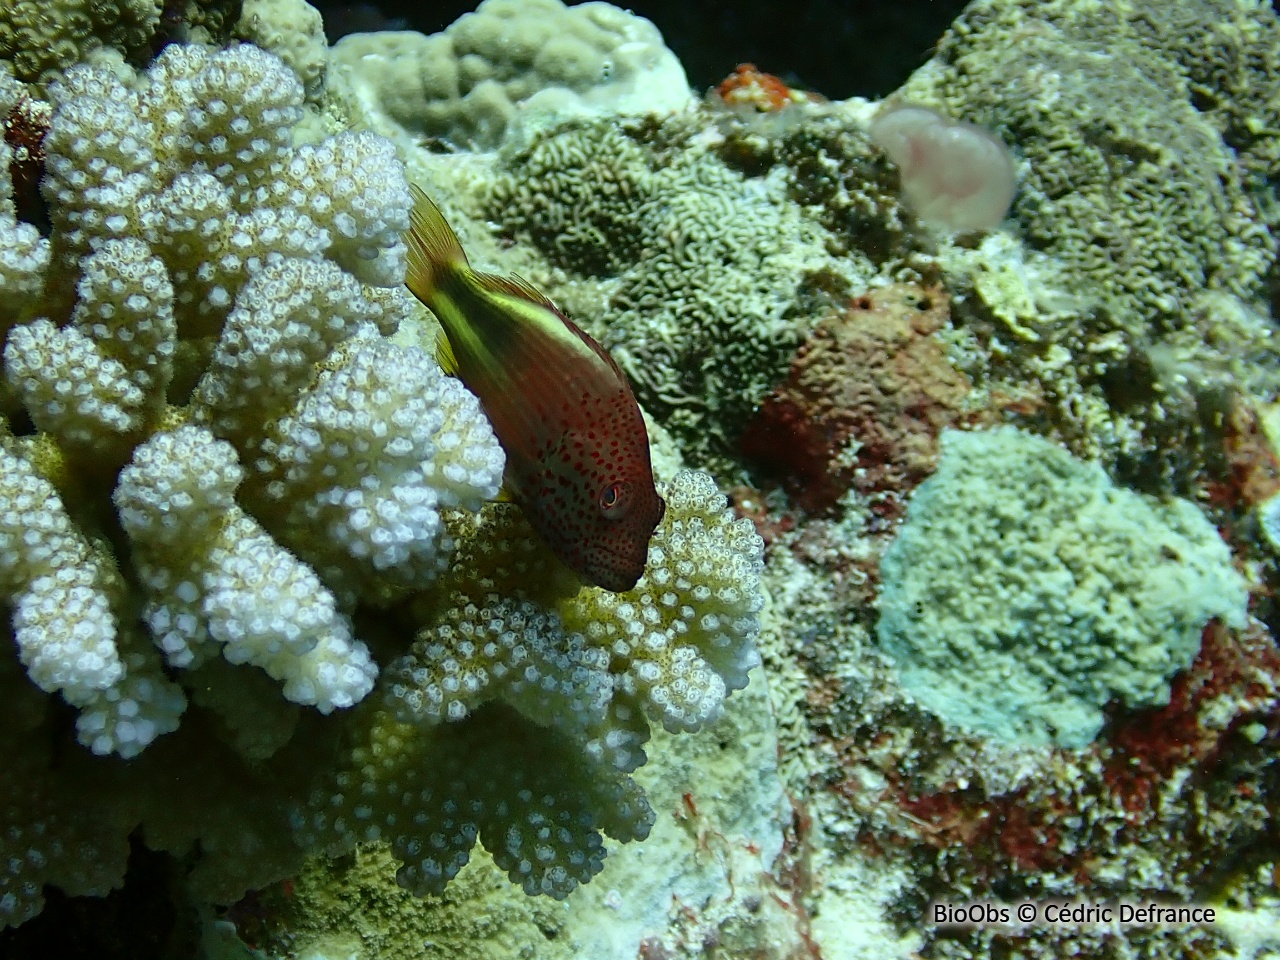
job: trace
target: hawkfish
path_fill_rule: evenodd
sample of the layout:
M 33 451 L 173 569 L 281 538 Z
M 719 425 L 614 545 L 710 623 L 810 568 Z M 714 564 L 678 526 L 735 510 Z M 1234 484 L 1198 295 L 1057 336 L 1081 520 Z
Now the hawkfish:
M 525 280 L 474 271 L 456 235 L 434 203 L 414 185 L 409 241 L 407 288 L 436 315 L 444 333 L 437 343 L 437 357 L 446 372 L 456 376 L 477 396 L 507 457 L 503 490 L 521 509 L 539 536 L 581 580 L 613 592 L 632 590 L 645 570 L 650 538 L 665 512 L 665 502 L 655 489 L 646 427 L 630 385 L 609 353 Z

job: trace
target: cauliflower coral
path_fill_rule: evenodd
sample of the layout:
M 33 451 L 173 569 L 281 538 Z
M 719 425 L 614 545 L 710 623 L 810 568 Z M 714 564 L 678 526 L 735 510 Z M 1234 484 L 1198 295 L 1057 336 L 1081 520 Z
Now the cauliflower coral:
M 0 761 L 10 773 L 0 791 L 0 926 L 19 923 L 41 910 L 43 886 L 100 895 L 121 882 L 131 833 L 189 863 L 193 895 L 224 903 L 296 869 L 305 853 L 388 836 L 405 864 L 400 880 L 417 893 L 442 888 L 480 835 L 524 890 L 561 897 L 601 867 L 603 835 L 643 838 L 653 815 L 631 774 L 643 761 L 649 721 L 686 731 L 709 724 L 755 662 L 761 543 L 745 520 L 735 522 L 709 478 L 688 473 L 674 480 L 646 578 L 625 597 L 579 587 L 510 505 L 495 503 L 505 460 L 476 399 L 422 350 L 388 338 L 417 307 L 402 286 L 409 197 L 403 169 L 388 141 L 363 131 L 296 146 L 303 85 L 277 57 L 247 44 L 220 51 L 170 45 L 143 75 L 76 65 L 48 85 L 49 105 L 0 72 L 0 112 L 35 102 L 51 117 L 43 140 L 48 237 L 20 218 L 9 173 L 10 148 L 0 141 L 0 599 L 13 654 L 0 656 Z M 60 722 L 53 694 L 75 709 L 74 733 Z
M 334 441 L 300 458 L 295 441 L 331 424 L 338 430 L 396 420 L 396 435 L 417 437 L 416 460 L 399 468 L 400 485 L 369 493 L 430 511 L 440 500 L 417 464 L 427 459 L 457 387 L 421 356 L 382 341 L 408 309 L 398 288 L 408 186 L 389 145 L 372 135 L 342 134 L 312 147 L 290 145 L 303 94 L 295 76 L 274 57 L 246 44 L 216 54 L 199 47 L 169 47 L 135 87 L 103 69 L 74 67 L 50 86 L 53 103 L 42 188 L 53 230 L 46 242 L 4 209 L 7 264 L 20 297 L 11 299 L 3 362 L 8 401 L 35 429 L 7 443 L 9 475 L 27 507 L 14 517 L 5 557 L 19 646 L 37 682 L 81 708 L 81 739 L 96 751 L 132 756 L 175 724 L 184 696 L 154 660 L 157 647 L 172 668 L 195 668 L 220 649 L 231 662 L 255 664 L 283 683 L 287 698 L 325 711 L 359 701 L 371 688 L 376 669 L 348 623 L 356 588 L 338 598 L 293 551 L 340 520 L 277 509 L 271 482 L 311 483 L 358 517 L 338 546 L 353 557 L 347 567 L 375 566 L 367 541 L 402 524 L 386 507 L 379 523 L 332 476 L 349 447 Z M 369 361 L 356 349 L 334 350 L 360 332 L 360 343 L 386 360 L 377 387 L 363 380 L 327 402 L 321 423 L 297 418 L 326 395 L 327 382 L 358 374 Z M 490 433 L 470 438 L 484 447 L 472 500 L 495 493 L 502 457 Z M 105 544 L 126 548 L 137 576 L 136 592 L 116 574 Z M 131 595 L 138 595 L 154 647 L 124 638 L 132 632 Z M 33 515 L 51 540 L 38 559 L 20 545 Z M 436 520 L 419 519 L 420 554 L 434 551 Z M 436 569 L 420 563 L 414 575 L 396 580 L 401 589 L 427 581 Z M 242 510 L 237 492 L 249 474 L 258 482 L 242 495 L 257 511 Z M 316 365 L 327 359 L 335 367 L 321 384 Z M 397 458 L 372 455 L 385 474 Z M 421 369 L 435 377 L 424 401 Z M 93 506 L 95 485 L 112 495 Z

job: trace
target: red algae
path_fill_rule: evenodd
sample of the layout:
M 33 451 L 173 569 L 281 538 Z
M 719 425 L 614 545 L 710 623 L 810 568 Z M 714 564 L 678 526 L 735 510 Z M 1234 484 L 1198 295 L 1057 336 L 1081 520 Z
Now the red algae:
M 810 512 L 831 508 L 851 488 L 878 501 L 877 494 L 896 494 L 885 508 L 897 516 L 903 496 L 933 471 L 941 429 L 963 420 L 969 381 L 949 363 L 943 343 L 933 335 L 949 321 L 949 300 L 942 288 L 897 284 L 869 291 L 851 301 L 846 309 L 823 320 L 795 357 L 786 380 L 766 398 L 742 437 L 742 452 L 770 472 L 778 473 L 797 504 Z
M 1084 892 L 1096 898 L 1143 893 L 1196 897 L 1214 886 L 1230 859 L 1223 851 L 1262 850 L 1269 813 L 1280 799 L 1270 765 L 1280 727 L 1280 653 L 1273 638 L 1257 622 L 1239 633 L 1212 622 L 1206 629 L 1199 657 L 1175 678 L 1169 704 L 1117 718 L 1096 743 L 1083 750 L 1041 749 L 1020 755 L 1024 773 L 1005 788 L 994 785 L 986 768 L 992 760 L 977 743 L 947 735 L 926 721 L 913 733 L 847 738 L 838 744 L 849 777 L 832 787 L 867 826 L 861 838 L 865 849 L 878 856 L 905 851 L 921 869 L 923 885 L 939 894 L 989 896 L 998 888 L 1018 897 L 1046 890 Z M 882 776 L 882 789 L 867 789 L 869 768 Z M 1155 887 L 1127 887 L 1140 875 Z M 1152 858 L 1159 864 L 1158 877 L 1150 871 Z
M 745 63 L 737 66 L 733 72 L 715 88 L 715 93 L 724 104 L 730 107 L 744 107 L 762 113 L 776 112 L 797 103 L 822 102 L 825 98 L 811 92 L 791 88 L 778 77 L 759 70 L 754 64 Z
M 11 149 L 10 172 L 12 180 L 15 205 L 19 219 L 46 229 L 49 217 L 39 190 L 39 183 L 44 174 L 45 154 L 43 141 L 48 131 L 52 113 L 49 104 L 23 94 L 8 113 L 0 118 L 0 134 Z

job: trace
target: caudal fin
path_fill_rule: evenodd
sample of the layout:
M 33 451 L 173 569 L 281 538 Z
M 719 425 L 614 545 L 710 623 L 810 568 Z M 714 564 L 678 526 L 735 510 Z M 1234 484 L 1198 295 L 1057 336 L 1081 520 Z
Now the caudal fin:
M 459 267 L 466 267 L 469 263 L 455 233 L 434 203 L 416 184 L 409 184 L 414 203 L 411 213 L 411 227 L 407 236 L 408 248 L 406 284 L 415 296 L 429 306 L 440 281 L 441 275 Z

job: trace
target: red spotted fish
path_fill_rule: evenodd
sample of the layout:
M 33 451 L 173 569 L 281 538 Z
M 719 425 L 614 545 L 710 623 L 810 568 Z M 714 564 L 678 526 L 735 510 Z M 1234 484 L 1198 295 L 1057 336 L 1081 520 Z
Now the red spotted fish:
M 654 485 L 646 426 L 627 380 L 608 353 L 526 281 L 474 272 L 455 234 L 433 202 L 414 185 L 406 285 L 437 317 L 445 333 L 436 346 L 442 368 L 458 377 L 478 397 L 507 456 L 504 487 L 554 553 L 583 580 L 615 593 L 632 589 L 644 571 L 650 539 L 666 508 Z

